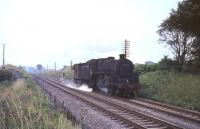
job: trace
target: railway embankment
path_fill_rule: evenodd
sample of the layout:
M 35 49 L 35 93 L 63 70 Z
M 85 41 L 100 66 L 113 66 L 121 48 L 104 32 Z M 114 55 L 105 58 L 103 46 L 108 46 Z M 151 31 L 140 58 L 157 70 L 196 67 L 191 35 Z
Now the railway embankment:
M 157 71 L 153 72 L 150 72 L 140 75 L 140 84 L 141 82 L 140 96 L 147 99 L 151 99 L 169 104 L 185 108 L 190 109 L 200 110 L 200 93 L 199 95 L 200 88 L 200 74 L 179 73 L 163 71 Z
M 62 84 L 59 80 L 47 78 L 44 76 L 38 75 L 40 76 L 34 76 L 35 79 L 41 87 L 49 96 L 57 107 L 63 109 L 67 112 L 71 112 L 76 119 L 83 124 L 83 127 L 88 129 L 92 128 L 132 128 L 134 127 L 147 129 L 145 128 L 186 128 L 195 129 L 199 127 L 199 112 L 191 111 L 178 108 L 167 105 L 163 105 L 162 103 L 150 102 L 145 101 L 140 99 L 127 100 L 127 99 L 114 98 L 94 93 L 79 91 L 69 88 Z M 96 115 L 96 113 L 99 114 L 101 115 Z
M 109 118 L 106 114 L 99 111 L 98 110 L 77 98 L 69 94 L 67 94 L 54 86 L 46 84 L 43 82 L 38 81 L 37 80 L 38 84 L 47 96 L 51 99 L 52 103 L 54 103 L 56 109 L 60 110 L 60 111 L 64 112 L 73 119 L 74 119 L 75 122 L 80 123 L 83 129 L 126 129 L 123 124 L 118 123 L 120 122 L 114 121 L 110 116 Z

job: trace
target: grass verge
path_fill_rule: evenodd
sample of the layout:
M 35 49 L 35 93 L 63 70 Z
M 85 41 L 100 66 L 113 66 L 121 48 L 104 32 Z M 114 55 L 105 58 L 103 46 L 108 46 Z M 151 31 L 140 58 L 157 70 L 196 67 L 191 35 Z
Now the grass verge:
M 26 79 L 19 79 L 13 83 L 12 84 L 8 82 L 4 82 L 0 84 L 0 128 L 5 129 L 19 128 L 22 129 L 77 129 L 81 128 L 77 125 L 75 128 L 72 124 L 72 122 L 65 117 L 64 114 L 59 113 L 51 110 L 49 106 L 49 102 L 48 98 L 41 93 L 37 88 L 30 78 Z

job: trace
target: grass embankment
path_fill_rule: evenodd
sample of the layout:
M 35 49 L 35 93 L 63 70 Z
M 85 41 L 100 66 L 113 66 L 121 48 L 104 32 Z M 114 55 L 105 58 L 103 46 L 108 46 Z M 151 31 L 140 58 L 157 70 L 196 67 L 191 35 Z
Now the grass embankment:
M 5 129 L 15 128 L 26 129 L 30 129 L 28 128 L 35 129 L 74 129 L 74 128 L 78 129 L 80 127 L 73 127 L 71 121 L 69 121 L 63 114 L 56 112 L 52 111 L 49 106 L 49 101 L 47 97 L 42 94 L 32 81 L 32 80 L 28 78 L 27 80 L 21 79 L 16 81 L 12 83 L 6 82 L 1 82 L 0 85 L 0 128 Z
M 139 94 L 145 98 L 148 98 L 164 102 L 178 106 L 184 107 L 184 108 L 200 110 L 200 75 L 190 74 L 179 73 L 169 72 L 157 71 L 155 72 L 151 72 L 141 75 L 140 78 L 141 88 Z

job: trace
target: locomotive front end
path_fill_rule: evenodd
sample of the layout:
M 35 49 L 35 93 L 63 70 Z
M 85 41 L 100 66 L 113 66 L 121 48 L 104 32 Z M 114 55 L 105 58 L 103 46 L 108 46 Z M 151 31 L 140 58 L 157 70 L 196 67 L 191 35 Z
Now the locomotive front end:
M 114 69 L 116 74 L 113 78 L 113 82 L 115 86 L 115 91 L 121 96 L 134 96 L 136 93 L 139 87 L 139 78 L 138 74 L 134 72 L 134 66 L 132 62 L 130 60 L 126 59 L 124 55 L 120 55 L 120 59 L 117 61 Z
M 139 87 L 139 83 L 138 76 L 137 74 L 133 74 L 131 77 L 127 78 L 120 78 L 118 82 L 119 83 L 115 83 L 115 92 L 120 96 L 134 96 L 137 92 Z

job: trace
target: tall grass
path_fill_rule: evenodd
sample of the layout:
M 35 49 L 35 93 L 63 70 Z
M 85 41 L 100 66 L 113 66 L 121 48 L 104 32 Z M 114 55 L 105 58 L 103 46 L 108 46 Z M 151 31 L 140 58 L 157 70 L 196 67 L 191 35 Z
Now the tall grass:
M 140 95 L 146 98 L 149 98 L 161 101 L 172 104 L 190 109 L 195 109 L 200 110 L 200 75 L 194 74 L 177 73 L 169 72 L 158 71 L 154 72 L 151 72 L 144 74 L 140 76 L 140 80 L 141 86 Z
M 11 87 L 4 88 L 4 90 L 0 90 L 0 128 L 5 129 L 10 129 L 14 128 L 19 129 L 73 129 L 75 128 L 72 124 L 63 114 L 56 112 L 52 111 L 49 107 L 49 103 L 48 98 L 43 95 L 37 88 L 33 86 L 34 84 L 31 80 L 27 80 L 21 79 L 13 83 Z M 80 128 L 77 125 L 76 129 Z

